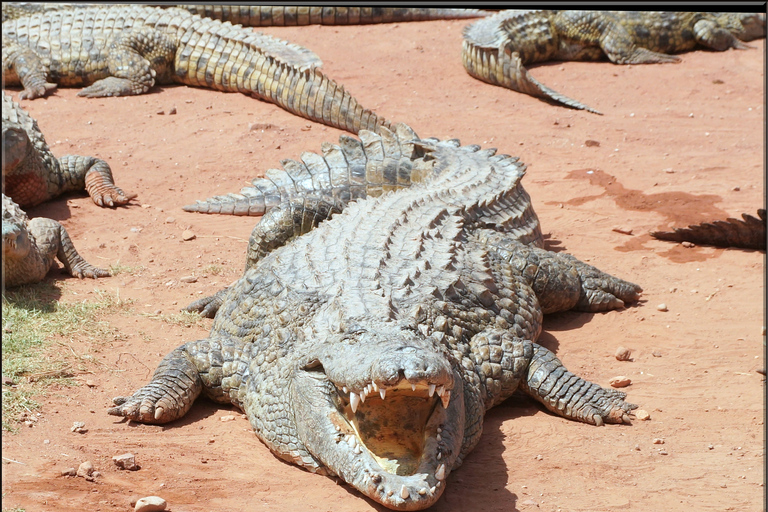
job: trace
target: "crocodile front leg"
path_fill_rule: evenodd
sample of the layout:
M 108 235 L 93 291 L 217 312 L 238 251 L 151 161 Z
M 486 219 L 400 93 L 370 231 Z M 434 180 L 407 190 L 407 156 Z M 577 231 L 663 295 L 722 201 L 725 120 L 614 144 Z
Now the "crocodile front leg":
M 631 423 L 632 411 L 638 406 L 624 401 L 625 393 L 614 389 L 607 389 L 583 379 L 568 371 L 553 353 L 540 345 L 533 344 L 533 355 L 527 370 L 527 374 L 520 384 L 520 389 L 540 402 L 550 411 L 567 418 L 599 426 L 605 423 Z
M 113 402 L 116 406 L 108 410 L 109 415 L 122 416 L 138 422 L 156 424 L 168 423 L 185 415 L 201 392 L 214 401 L 221 403 L 230 403 L 241 408 L 244 394 L 248 365 L 243 354 L 245 343 L 226 339 L 211 338 L 187 343 L 175 349 L 164 358 L 156 369 L 151 381 L 131 396 L 114 397 Z
M 107 206 L 112 207 L 125 204 L 137 196 L 134 194 L 127 194 L 121 189 L 115 185 L 110 167 L 104 160 L 87 156 L 68 155 L 58 158 L 59 170 L 63 180 L 49 180 L 49 189 L 54 188 L 50 192 L 51 197 L 67 191 L 86 189 L 94 202 L 101 207 Z
M 156 83 L 171 83 L 171 72 L 177 48 L 176 43 L 165 34 L 149 27 L 144 27 L 137 30 L 130 30 L 116 37 L 109 47 L 108 69 L 111 76 L 97 81 L 79 92 L 77 96 L 94 97 L 137 95 L 145 93 Z
M 46 268 L 50 268 L 55 256 L 63 263 L 68 273 L 75 277 L 82 278 L 87 277 L 92 278 L 105 277 L 110 275 L 109 271 L 92 265 L 79 255 L 65 228 L 57 221 L 46 218 L 39 217 L 30 220 L 28 229 L 36 241 L 38 251 L 46 264 Z

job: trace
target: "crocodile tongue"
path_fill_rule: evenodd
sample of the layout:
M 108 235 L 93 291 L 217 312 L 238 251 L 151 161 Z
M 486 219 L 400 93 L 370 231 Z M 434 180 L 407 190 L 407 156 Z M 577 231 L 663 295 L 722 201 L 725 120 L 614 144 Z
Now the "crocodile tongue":
M 445 480 L 459 453 L 463 436 L 464 403 L 461 385 L 456 386 L 445 408 L 439 395 L 429 396 L 434 389 L 420 383 L 413 386 L 405 380 L 389 388 L 384 399 L 373 394 L 353 411 L 348 395 L 338 389 L 322 371 L 303 370 L 297 372 L 290 389 L 299 438 L 307 449 L 333 472 L 370 498 L 390 508 L 398 510 L 419 510 L 431 506 L 440 496 L 445 486 Z M 460 382 L 460 378 L 454 375 L 454 382 Z

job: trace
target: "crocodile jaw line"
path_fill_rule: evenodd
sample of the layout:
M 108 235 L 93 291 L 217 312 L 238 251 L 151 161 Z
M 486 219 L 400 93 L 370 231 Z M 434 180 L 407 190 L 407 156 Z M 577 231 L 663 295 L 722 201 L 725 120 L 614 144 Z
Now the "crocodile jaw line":
M 390 508 L 398 510 L 419 510 L 435 504 L 445 487 L 445 481 L 459 453 L 463 436 L 464 409 L 462 391 L 455 389 L 452 397 L 449 391 L 425 382 L 415 383 L 415 388 L 404 379 L 384 390 L 385 399 L 381 398 L 381 387 L 372 383 L 357 392 L 337 388 L 322 371 L 302 371 L 291 387 L 297 427 L 301 441 L 310 452 L 334 473 L 372 499 Z M 359 397 L 358 404 L 352 393 Z

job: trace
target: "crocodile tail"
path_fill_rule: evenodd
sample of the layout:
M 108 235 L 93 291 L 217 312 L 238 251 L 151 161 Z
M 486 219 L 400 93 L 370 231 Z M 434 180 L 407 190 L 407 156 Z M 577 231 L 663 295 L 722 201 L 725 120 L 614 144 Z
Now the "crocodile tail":
M 656 231 L 650 233 L 655 239 L 679 242 L 687 241 L 695 244 L 761 250 L 766 251 L 766 209 L 760 209 L 756 212 L 759 218 L 746 214 L 742 214 L 743 220 L 729 218 L 725 221 L 721 220 L 694 225 L 684 228 L 676 228 L 670 232 Z
M 264 97 L 292 113 L 331 126 L 356 134 L 363 129 L 378 133 L 382 126 L 389 128 L 390 122 L 360 105 L 357 100 L 346 91 L 344 87 L 326 76 L 318 68 L 302 69 L 283 63 L 274 62 L 275 67 L 279 69 L 267 79 L 271 82 L 264 85 Z
M 282 6 L 232 5 L 185 5 L 179 6 L 201 16 L 253 27 L 264 26 L 300 26 L 313 24 L 334 25 L 348 25 L 450 19 L 465 19 L 487 16 L 489 12 L 476 9 L 420 8 L 384 8 L 378 7 Z
M 197 200 L 194 204 L 182 206 L 183 211 L 210 214 L 216 214 L 242 216 L 254 216 L 263 215 L 268 208 L 263 195 L 248 195 L 242 194 L 231 193 L 224 195 L 216 196 L 203 200 Z M 249 190 L 247 188 L 242 191 Z
M 557 92 L 544 85 L 531 76 L 527 69 L 523 66 L 523 62 L 518 52 L 513 51 L 509 46 L 504 44 L 496 49 L 489 49 L 474 45 L 465 38 L 463 43 L 462 58 L 465 69 L 472 76 L 488 83 L 505 87 L 523 93 L 575 109 L 584 110 L 600 115 L 602 113 L 586 105 Z

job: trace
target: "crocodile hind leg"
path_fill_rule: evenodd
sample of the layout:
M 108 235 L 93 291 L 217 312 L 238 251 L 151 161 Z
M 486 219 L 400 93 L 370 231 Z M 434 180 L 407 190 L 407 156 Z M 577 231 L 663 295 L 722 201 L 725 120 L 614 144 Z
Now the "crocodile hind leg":
M 113 398 L 114 406 L 107 411 L 109 415 L 122 416 L 137 422 L 159 424 L 170 422 L 185 415 L 201 392 L 214 401 L 221 403 L 231 403 L 242 408 L 240 397 L 244 395 L 245 377 L 248 366 L 243 357 L 244 343 L 210 338 L 187 343 L 177 348 L 163 358 L 154 373 L 151 381 L 132 395 Z
M 520 384 L 520 389 L 540 402 L 549 410 L 564 417 L 599 426 L 605 423 L 630 423 L 633 415 L 631 411 L 638 406 L 624 401 L 626 393 L 612 389 L 607 389 L 581 378 L 567 370 L 553 353 L 540 345 L 533 344 L 533 355 L 527 370 L 527 374 Z
M 643 288 L 635 284 L 611 275 L 581 261 L 567 253 L 556 253 L 536 247 L 523 244 L 503 233 L 487 230 L 478 233 L 476 241 L 488 247 L 503 262 L 501 270 L 502 275 L 507 273 L 503 265 L 511 265 L 511 275 L 525 279 L 536 295 L 543 313 L 550 313 L 575 309 L 580 311 L 597 312 L 623 308 L 625 304 L 638 301 Z
M 77 96 L 94 97 L 137 95 L 145 93 L 156 83 L 171 83 L 171 71 L 177 47 L 173 40 L 164 34 L 151 28 L 144 27 L 140 29 L 128 31 L 117 37 L 110 45 L 108 65 L 111 76 L 97 81 L 79 92 Z
M 559 11 L 554 18 L 553 23 L 561 37 L 584 48 L 599 46 L 612 62 L 619 64 L 639 64 L 680 62 L 679 58 L 675 56 L 656 52 L 636 45 L 628 30 L 619 21 L 603 11 L 575 11 Z M 579 55 L 571 55 L 571 60 L 577 60 Z

